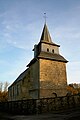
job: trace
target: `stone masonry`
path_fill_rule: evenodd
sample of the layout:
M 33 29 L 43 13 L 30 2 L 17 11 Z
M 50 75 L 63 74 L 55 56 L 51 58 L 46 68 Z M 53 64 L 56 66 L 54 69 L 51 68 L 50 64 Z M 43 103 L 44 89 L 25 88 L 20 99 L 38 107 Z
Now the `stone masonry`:
M 55 93 L 59 96 L 65 96 L 67 93 L 66 88 L 67 84 L 66 69 L 65 63 L 61 62 L 48 60 L 44 59 L 40 59 L 40 92 L 41 90 L 40 94 L 41 92 L 40 96 L 43 97 L 50 97 L 54 96 L 54 92 Z

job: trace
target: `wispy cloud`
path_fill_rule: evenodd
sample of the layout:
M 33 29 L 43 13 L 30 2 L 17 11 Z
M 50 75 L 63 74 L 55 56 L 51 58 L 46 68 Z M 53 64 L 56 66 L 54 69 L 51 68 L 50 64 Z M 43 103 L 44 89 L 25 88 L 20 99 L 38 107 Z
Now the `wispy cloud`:
M 80 83 L 80 61 L 77 61 L 73 62 L 69 62 L 67 66 L 67 70 L 68 78 L 68 83 Z
M 37 28 L 35 30 L 35 27 L 37 27 L 36 24 L 33 22 L 29 24 L 26 24 L 20 23 L 20 20 L 18 23 L 14 23 L 13 25 L 13 23 L 9 23 L 9 24 L 6 22 L 4 22 L 3 39 L 4 38 L 5 39 L 7 43 L 13 45 L 11 46 L 17 47 L 23 49 L 28 49 L 32 47 L 36 42 L 37 40 L 38 42 L 39 37 L 37 33 L 39 32 L 37 32 Z M 28 45 L 29 43 L 30 45 L 31 46 Z
M 72 40 L 72 38 L 75 39 L 80 38 L 80 29 L 78 28 L 73 27 L 69 26 L 71 27 L 64 25 L 66 26 L 62 26 L 55 29 L 55 36 L 60 37 L 58 38 L 64 37 L 62 38 L 67 38 Z

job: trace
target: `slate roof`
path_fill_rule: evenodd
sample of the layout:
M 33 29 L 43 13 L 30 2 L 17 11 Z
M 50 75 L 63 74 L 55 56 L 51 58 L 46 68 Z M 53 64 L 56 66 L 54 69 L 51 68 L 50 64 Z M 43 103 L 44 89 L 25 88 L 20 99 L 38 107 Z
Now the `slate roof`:
M 21 73 L 15 81 L 16 82 L 23 79 L 25 77 L 28 70 L 27 68 L 25 71 Z
M 44 26 L 41 37 L 40 41 L 44 41 L 52 43 L 50 42 L 52 42 L 51 37 L 50 35 L 46 24 L 44 24 Z
M 67 63 L 68 62 L 64 57 L 59 54 L 50 53 L 46 52 L 40 52 L 40 53 L 37 58 L 32 59 L 28 65 L 26 66 L 28 67 L 32 65 L 34 63 L 39 59 L 41 58 L 42 59 L 47 59 L 55 61 L 59 61 Z
M 46 52 L 41 52 L 38 57 L 39 58 L 43 58 L 52 60 L 57 61 L 68 62 L 64 57 L 59 54 L 50 53 Z
M 43 41 L 45 43 L 54 45 L 60 47 L 60 46 L 52 42 L 52 40 L 49 32 L 47 26 L 45 22 L 44 26 L 40 40 L 41 44 Z
M 21 80 L 25 77 L 27 72 L 29 68 L 27 69 L 19 75 L 17 79 L 12 83 L 10 87 L 14 84 Z
M 30 66 L 38 60 L 38 58 L 33 58 L 27 66 L 28 68 Z

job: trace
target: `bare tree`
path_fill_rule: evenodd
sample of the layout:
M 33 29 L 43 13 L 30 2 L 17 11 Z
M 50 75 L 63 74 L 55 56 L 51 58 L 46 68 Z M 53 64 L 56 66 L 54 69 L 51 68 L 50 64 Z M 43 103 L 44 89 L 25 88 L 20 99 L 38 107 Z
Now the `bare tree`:
M 0 82 L 0 102 L 7 101 L 8 101 L 8 89 L 9 83 L 7 82 Z
M 4 91 L 6 92 L 8 89 L 9 84 L 6 80 L 6 82 L 0 82 L 0 90 L 1 92 Z
M 7 81 L 4 83 L 4 87 L 3 91 L 7 92 L 9 84 Z
M 1 93 L 3 89 L 3 84 L 4 83 L 0 82 L 0 89 Z

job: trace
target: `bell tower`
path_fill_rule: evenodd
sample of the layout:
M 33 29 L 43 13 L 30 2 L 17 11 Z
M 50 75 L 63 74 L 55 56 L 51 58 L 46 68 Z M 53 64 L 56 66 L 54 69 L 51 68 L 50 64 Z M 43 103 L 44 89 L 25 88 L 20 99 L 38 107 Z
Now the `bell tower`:
M 34 57 L 37 57 L 38 56 L 40 52 L 46 52 L 55 54 L 59 54 L 59 48 L 60 46 L 52 42 L 52 40 L 47 27 L 46 23 L 45 22 L 44 26 L 40 40 L 39 44 L 38 45 L 34 45 Z
M 55 44 L 52 40 L 52 39 L 48 30 L 47 24 L 45 22 L 41 36 L 40 41 L 38 44 L 34 45 L 34 57 L 32 61 L 30 62 L 28 66 L 34 66 L 35 69 L 32 73 L 36 75 L 33 77 L 35 78 L 34 81 L 39 81 L 37 82 L 36 83 L 36 84 L 38 92 L 38 98 L 50 97 L 54 97 L 55 95 L 58 96 L 65 96 L 67 93 L 66 86 L 67 88 L 67 79 L 66 68 L 66 64 L 68 61 L 59 53 L 59 49 L 60 45 Z M 35 66 L 36 66 L 38 67 L 35 68 Z M 37 74 L 35 74 L 36 73 L 37 70 Z

